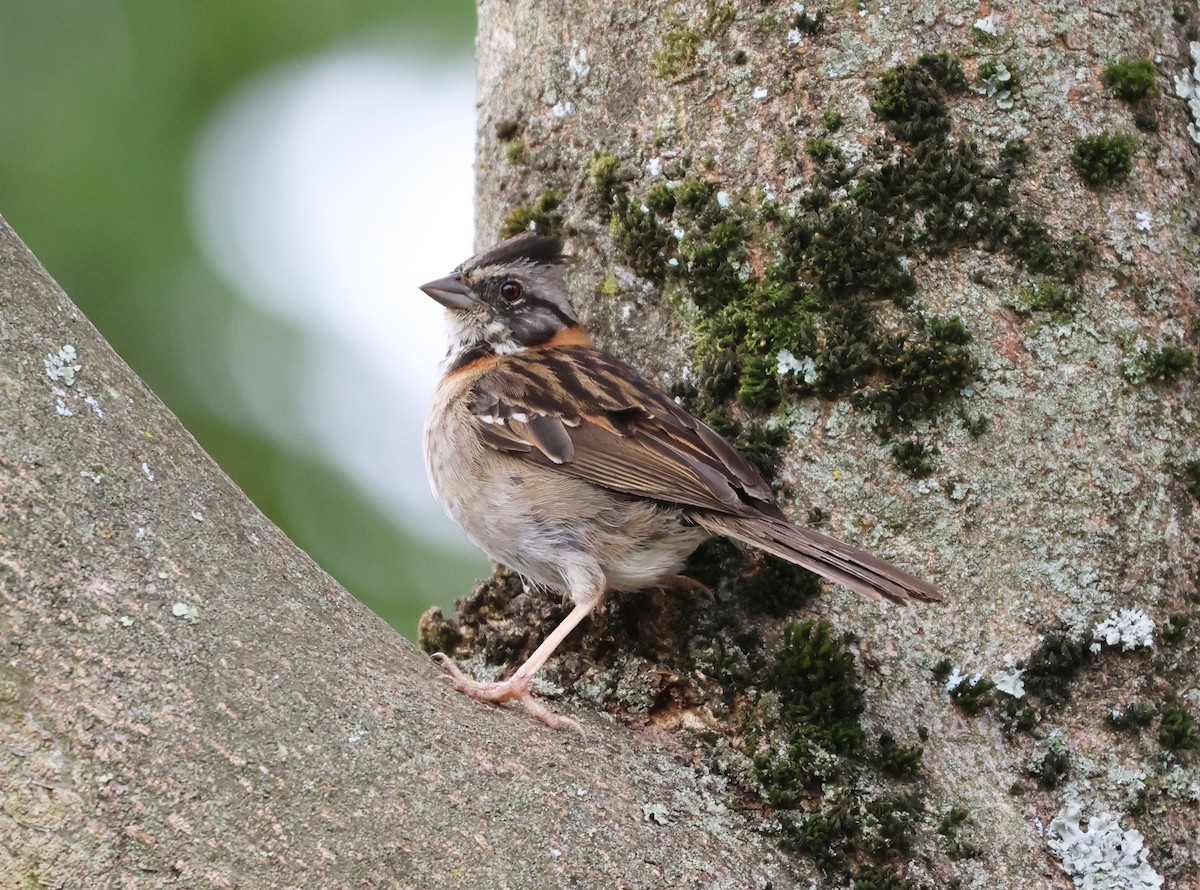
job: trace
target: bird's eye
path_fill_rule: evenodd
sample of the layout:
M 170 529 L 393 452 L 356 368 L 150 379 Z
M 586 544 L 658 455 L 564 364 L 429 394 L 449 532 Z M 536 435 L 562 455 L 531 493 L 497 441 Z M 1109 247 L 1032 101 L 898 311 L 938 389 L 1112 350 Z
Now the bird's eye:
M 511 303 L 518 301 L 523 296 L 523 289 L 520 283 L 511 280 L 503 283 L 500 287 L 500 294 L 502 298 Z

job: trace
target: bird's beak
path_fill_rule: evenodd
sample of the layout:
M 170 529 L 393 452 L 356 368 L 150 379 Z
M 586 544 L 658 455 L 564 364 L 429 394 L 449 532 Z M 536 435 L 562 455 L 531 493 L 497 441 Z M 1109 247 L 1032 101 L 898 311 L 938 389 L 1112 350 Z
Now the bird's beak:
M 452 275 L 421 285 L 420 289 L 445 307 L 450 309 L 467 310 L 476 305 L 478 301 L 471 289 L 456 275 Z

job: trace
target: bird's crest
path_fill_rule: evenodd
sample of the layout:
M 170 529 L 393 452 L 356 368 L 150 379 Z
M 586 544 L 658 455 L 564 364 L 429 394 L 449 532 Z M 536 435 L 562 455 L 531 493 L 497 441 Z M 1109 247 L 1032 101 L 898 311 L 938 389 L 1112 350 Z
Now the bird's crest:
M 463 272 L 492 267 L 505 267 L 523 263 L 539 266 L 559 266 L 564 264 L 568 258 L 562 253 L 562 245 L 559 239 L 530 232 L 518 235 L 495 245 L 467 261 L 458 271 Z

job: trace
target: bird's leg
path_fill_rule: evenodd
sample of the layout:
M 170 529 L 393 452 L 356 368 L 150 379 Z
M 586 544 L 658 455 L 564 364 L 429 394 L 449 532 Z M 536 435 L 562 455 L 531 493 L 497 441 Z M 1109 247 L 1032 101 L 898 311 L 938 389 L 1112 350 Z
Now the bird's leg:
M 529 689 L 530 680 L 545 663 L 570 632 L 602 602 L 606 592 L 601 584 L 599 590 L 576 604 L 572 610 L 511 677 L 503 681 L 482 682 L 471 679 L 444 653 L 436 653 L 432 656 L 451 679 L 456 689 L 480 701 L 497 703 L 516 700 L 528 711 L 552 728 L 559 729 L 570 727 L 583 734 L 581 727 L 573 720 L 555 714 L 533 697 Z

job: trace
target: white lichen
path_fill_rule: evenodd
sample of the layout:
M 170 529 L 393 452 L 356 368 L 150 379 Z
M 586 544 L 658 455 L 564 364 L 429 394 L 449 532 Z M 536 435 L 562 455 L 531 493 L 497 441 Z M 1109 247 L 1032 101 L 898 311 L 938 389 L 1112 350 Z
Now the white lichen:
M 652 802 L 642 805 L 643 820 L 654 824 L 666 826 L 672 824 L 672 820 L 670 812 L 666 806 L 657 802 Z
M 948 692 L 952 692 L 965 683 L 974 686 L 981 682 L 983 678 L 981 673 L 977 673 L 969 675 L 961 672 L 959 668 L 955 667 L 946 681 L 945 688 Z
M 1195 143 L 1200 144 L 1200 42 L 1194 41 L 1189 44 L 1189 51 L 1194 65 L 1191 70 L 1185 70 L 1180 74 L 1174 76 L 1174 82 L 1176 95 L 1187 103 L 1192 120 L 1187 127 L 1187 131 L 1190 137 Z
M 806 384 L 813 384 L 819 378 L 814 359 L 808 356 L 797 358 L 788 349 L 781 349 L 777 354 L 777 374 L 791 374 L 801 376 Z
M 53 381 L 60 381 L 66 386 L 72 386 L 75 382 L 76 374 L 83 368 L 77 361 L 77 354 L 74 346 L 69 344 L 63 346 L 56 352 L 45 357 L 44 364 L 48 378 Z
M 997 20 L 994 12 L 990 13 L 986 16 L 976 20 L 973 27 L 984 34 L 994 37 L 998 34 Z
M 1149 211 L 1135 211 L 1135 226 L 1138 231 L 1145 232 L 1151 231 L 1152 225 L 1152 218 Z
M 1104 811 L 1087 819 L 1085 828 L 1082 807 L 1077 803 L 1071 803 L 1051 821 L 1048 831 L 1048 844 L 1059 858 L 1064 871 L 1073 879 L 1076 886 L 1085 890 L 1149 890 L 1163 886 L 1163 878 L 1150 866 L 1142 834 L 1134 829 L 1124 830 L 1115 815 Z
M 1017 667 L 1014 659 L 1010 656 L 1005 656 L 1005 670 L 998 673 L 992 677 L 996 690 L 1017 699 L 1023 698 L 1025 694 L 1025 688 L 1022 677 L 1025 669 Z
M 1194 803 L 1200 801 L 1200 769 L 1193 767 L 1185 767 L 1179 764 L 1175 764 L 1161 777 L 1162 787 L 1169 796 L 1176 799 Z
M 194 623 L 198 621 L 200 616 L 200 611 L 196 606 L 183 602 L 175 602 L 172 607 L 172 613 L 175 617 L 187 620 Z
M 588 53 L 586 49 L 579 47 L 578 43 L 572 42 L 572 54 L 568 61 L 568 70 L 571 82 L 581 82 L 585 80 L 590 72 L 590 65 L 588 59 Z
M 994 99 L 999 108 L 1007 110 L 1013 107 L 1013 95 L 1009 85 L 1012 79 L 1012 75 L 1003 62 L 997 62 L 993 73 L 983 80 L 980 86 L 976 87 L 975 91 L 985 97 Z
M 757 100 L 765 100 L 769 95 L 769 90 L 763 86 L 758 86 L 753 88 L 752 93 L 752 97 Z
M 104 419 L 105 415 L 97 399 L 91 395 L 84 398 L 84 402 L 91 408 L 99 419 Z
M 1123 609 L 1112 611 L 1106 619 L 1092 628 L 1093 643 L 1089 646 L 1093 653 L 1099 652 L 1103 643 L 1112 646 L 1120 644 L 1124 652 L 1140 648 L 1153 648 L 1154 622 L 1142 609 Z

